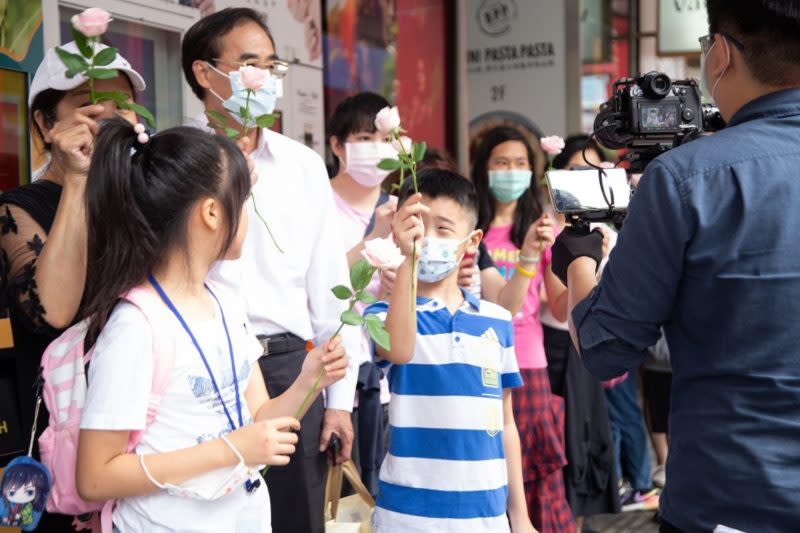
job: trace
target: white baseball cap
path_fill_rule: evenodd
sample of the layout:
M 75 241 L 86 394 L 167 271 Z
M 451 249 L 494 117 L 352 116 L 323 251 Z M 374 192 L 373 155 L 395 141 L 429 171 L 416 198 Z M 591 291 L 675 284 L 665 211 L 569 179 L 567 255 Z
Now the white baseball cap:
M 55 49 L 51 48 L 47 52 L 42 62 L 37 69 L 30 86 L 28 104 L 31 105 L 38 94 L 48 89 L 66 91 L 76 88 L 89 80 L 86 76 L 79 74 L 71 78 L 66 77 L 67 68 L 56 53 Z M 142 91 L 146 88 L 146 84 L 141 75 L 132 68 L 128 61 L 118 53 L 111 63 L 101 68 L 108 69 L 116 69 L 126 74 L 135 90 Z M 76 44 L 73 40 L 59 48 L 71 53 L 81 54 Z M 96 43 L 94 48 L 96 53 L 106 48 L 104 44 Z

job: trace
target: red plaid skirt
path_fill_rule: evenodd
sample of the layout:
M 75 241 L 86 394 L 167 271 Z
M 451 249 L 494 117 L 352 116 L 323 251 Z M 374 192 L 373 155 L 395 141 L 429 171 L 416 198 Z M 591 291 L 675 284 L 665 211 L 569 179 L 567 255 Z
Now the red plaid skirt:
M 547 369 L 520 369 L 524 386 L 514 390 L 513 397 L 514 415 L 520 436 L 523 476 L 529 514 L 536 529 L 543 533 L 574 533 L 575 524 L 566 498 L 562 470 L 566 463 L 564 448 L 564 433 L 565 415 L 563 398 L 552 395 Z

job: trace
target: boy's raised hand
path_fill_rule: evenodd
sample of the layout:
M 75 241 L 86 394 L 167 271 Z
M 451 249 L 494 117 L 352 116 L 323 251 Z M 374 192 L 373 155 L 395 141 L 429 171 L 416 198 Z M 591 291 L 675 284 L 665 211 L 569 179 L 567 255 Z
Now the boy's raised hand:
M 419 193 L 410 196 L 398 210 L 395 215 L 392 224 L 392 229 L 395 242 L 402 252 L 407 258 L 411 258 L 414 241 L 424 238 L 424 226 L 422 220 L 422 214 L 431 212 L 429 208 L 420 202 L 423 195 Z

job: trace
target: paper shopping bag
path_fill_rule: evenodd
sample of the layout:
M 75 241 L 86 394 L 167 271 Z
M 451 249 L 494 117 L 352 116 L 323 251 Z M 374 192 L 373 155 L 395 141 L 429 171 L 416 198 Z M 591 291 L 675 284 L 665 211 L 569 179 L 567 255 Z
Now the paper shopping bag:
M 352 461 L 347 461 L 341 465 L 331 466 L 329 470 L 325 498 L 325 514 L 326 520 L 325 529 L 326 533 L 372 533 L 371 518 L 375 505 L 374 500 L 364 485 L 356 468 Z M 345 476 L 357 493 L 341 499 L 342 477 Z

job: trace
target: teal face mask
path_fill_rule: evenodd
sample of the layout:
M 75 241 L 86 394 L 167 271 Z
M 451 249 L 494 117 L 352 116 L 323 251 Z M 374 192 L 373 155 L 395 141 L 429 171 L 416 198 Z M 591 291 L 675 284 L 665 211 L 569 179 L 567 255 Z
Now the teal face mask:
M 530 186 L 532 174 L 532 170 L 493 170 L 489 171 L 489 190 L 497 201 L 505 203 L 517 200 Z

